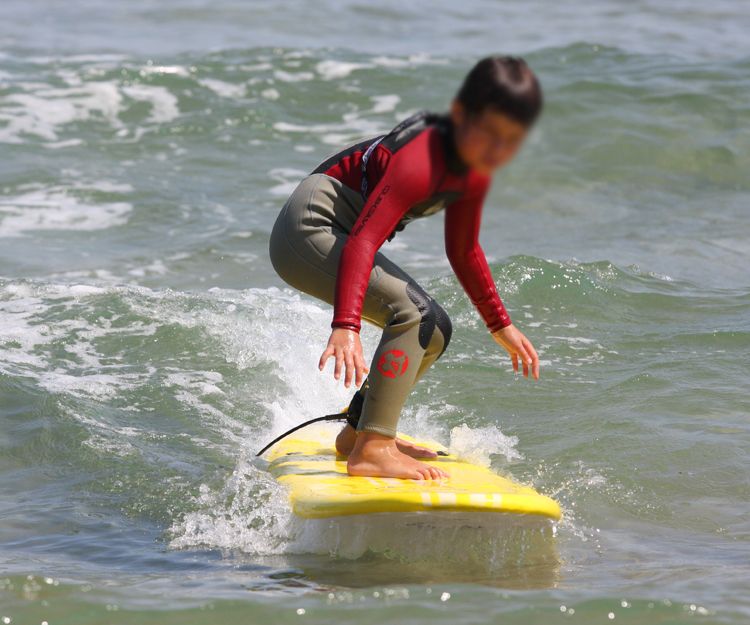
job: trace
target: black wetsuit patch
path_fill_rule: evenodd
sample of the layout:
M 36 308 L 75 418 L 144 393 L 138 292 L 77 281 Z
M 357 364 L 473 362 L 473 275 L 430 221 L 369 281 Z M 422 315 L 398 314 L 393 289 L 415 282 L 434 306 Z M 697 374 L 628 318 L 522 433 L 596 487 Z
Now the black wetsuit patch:
M 436 322 L 436 317 L 431 298 L 419 285 L 412 281 L 407 283 L 406 290 L 407 294 L 412 302 L 416 305 L 420 313 L 421 317 L 418 336 L 420 346 L 425 350 L 428 346 L 435 328 Z

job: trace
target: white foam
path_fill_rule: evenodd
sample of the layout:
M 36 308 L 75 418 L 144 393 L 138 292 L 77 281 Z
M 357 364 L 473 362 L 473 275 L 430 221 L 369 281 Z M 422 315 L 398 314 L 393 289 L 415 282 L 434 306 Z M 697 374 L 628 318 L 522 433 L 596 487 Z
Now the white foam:
M 0 327 L 4 328 L 0 352 L 0 371 L 13 375 L 32 376 L 42 388 L 55 393 L 65 393 L 75 397 L 106 399 L 111 398 L 124 389 L 132 388 L 140 382 L 140 374 L 102 372 L 102 362 L 93 343 L 95 339 L 112 331 L 104 321 L 101 325 L 92 324 L 82 318 L 59 319 L 54 323 L 44 322 L 46 311 L 52 306 L 68 308 L 79 305 L 84 298 L 103 296 L 107 290 L 95 286 L 79 284 L 65 285 L 42 285 L 10 283 L 0 289 Z M 73 356 L 72 362 L 55 355 L 59 348 L 52 348 L 52 344 L 62 344 L 65 351 Z M 141 324 L 133 324 L 127 331 L 137 333 Z
M 277 100 L 281 97 L 279 91 L 274 88 L 268 88 L 261 91 L 261 96 L 269 100 Z
M 140 75 L 160 74 L 173 75 L 177 75 L 185 77 L 190 76 L 190 73 L 188 69 L 184 67 L 176 65 L 154 65 L 146 64 L 139 71 Z
M 550 335 L 546 338 L 552 339 L 556 339 L 564 341 L 570 344 L 596 344 L 595 340 L 590 338 L 584 337 L 559 336 L 555 335 Z
M 178 371 L 166 375 L 164 381 L 165 385 L 174 385 L 183 388 L 190 388 L 195 389 L 196 393 L 201 396 L 217 394 L 225 395 L 225 393 L 217 384 L 223 382 L 223 377 L 221 373 L 213 371 Z
M 24 85 L 31 92 L 10 94 L 4 97 L 3 106 L 0 110 L 0 121 L 6 122 L 4 127 L 0 127 L 0 142 L 11 143 L 24 143 L 23 135 L 29 134 L 51 141 L 57 141 L 59 127 L 81 120 L 88 120 L 95 114 L 100 114 L 113 126 L 118 128 L 123 126 L 118 118 L 122 97 L 116 83 L 109 81 L 92 81 L 81 85 L 65 88 L 51 88 L 45 84 Z
M 30 232 L 45 230 L 65 230 L 88 231 L 101 230 L 125 224 L 133 208 L 129 202 L 104 202 L 94 203 L 79 197 L 73 190 L 113 191 L 118 192 L 132 189 L 128 186 L 108 186 L 105 181 L 88 183 L 75 182 L 67 185 L 57 185 L 46 187 L 39 185 L 30 185 L 34 189 L 9 197 L 0 197 L 0 237 L 18 237 Z
M 264 460 L 256 460 L 254 453 L 268 440 L 306 419 L 341 410 L 348 402 L 354 389 L 345 390 L 342 382 L 336 382 L 331 374 L 333 363 L 329 362 L 324 372 L 318 372 L 317 361 L 326 344 L 329 331 L 330 311 L 289 290 L 272 287 L 268 289 L 249 289 L 238 298 L 237 292 L 214 288 L 209 293 L 224 305 L 221 312 L 202 311 L 197 317 L 173 311 L 170 317 L 176 323 L 199 325 L 212 336 L 228 361 L 243 369 L 250 368 L 271 371 L 284 385 L 284 391 L 255 384 L 246 403 L 264 408 L 266 418 L 260 435 L 246 436 L 235 469 L 221 490 L 212 491 L 204 485 L 196 500 L 197 510 L 176 521 L 170 529 L 172 547 L 194 547 L 200 545 L 237 548 L 256 553 L 281 553 L 289 548 L 291 537 L 289 522 L 291 518 L 286 491 L 263 467 Z M 301 431 L 300 436 L 319 436 L 322 431 L 332 439 L 340 425 L 327 424 Z M 372 354 L 377 338 L 377 334 L 363 328 L 362 339 L 366 353 Z M 227 314 L 226 303 L 235 304 L 237 310 Z
M 222 97 L 231 98 L 243 97 L 246 92 L 246 88 L 245 84 L 236 84 L 230 83 L 216 79 L 206 78 L 198 79 L 198 82 Z
M 180 113 L 178 106 L 178 102 L 177 97 L 168 91 L 166 87 L 158 85 L 152 85 L 136 84 L 122 87 L 122 91 L 131 98 L 140 101 L 144 101 L 151 104 L 151 111 L 147 121 L 151 121 L 155 123 L 162 123 L 171 121 L 178 117 Z
M 387 94 L 383 95 L 377 95 L 370 98 L 374 103 L 372 110 L 373 113 L 382 113 L 394 111 L 396 107 L 401 100 L 400 96 L 393 94 Z
M 272 127 L 279 132 L 292 133 L 317 134 L 323 143 L 340 147 L 348 143 L 355 142 L 365 137 L 380 134 L 386 126 L 377 120 L 366 118 L 360 118 L 358 113 L 346 113 L 342 122 L 304 125 L 285 122 L 275 122 Z
M 450 451 L 466 461 L 488 467 L 491 465 L 491 454 L 502 454 L 509 461 L 523 458 L 522 454 L 515 448 L 518 442 L 518 436 L 505 436 L 497 426 L 489 426 L 477 428 L 470 428 L 466 423 L 451 429 L 449 447 Z
M 87 374 L 78 372 L 71 374 L 59 371 L 43 371 L 38 374 L 38 381 L 43 388 L 52 393 L 64 393 L 68 395 L 90 399 L 107 400 L 115 397 L 124 390 L 136 388 L 141 377 L 136 374 Z M 101 364 L 99 360 L 93 357 L 88 364 Z
M 41 81 L 13 81 L 14 76 L 6 73 L 4 77 L 21 91 L 4 96 L 0 110 L 0 142 L 11 143 L 23 143 L 27 134 L 48 141 L 47 147 L 54 148 L 70 147 L 82 143 L 78 137 L 60 141 L 58 134 L 65 126 L 75 122 L 101 118 L 115 130 L 118 137 L 129 132 L 118 117 L 124 108 L 124 95 L 136 100 L 148 102 L 152 107 L 148 121 L 155 123 L 165 123 L 179 116 L 178 99 L 166 87 L 158 85 L 138 84 L 120 85 L 117 81 L 89 79 L 102 71 L 108 64 L 98 61 L 82 70 L 74 70 L 64 67 L 56 70 L 55 74 L 67 85 L 63 87 L 54 87 Z M 226 97 L 240 96 L 244 91 L 244 85 L 240 86 L 205 78 L 203 83 Z M 191 75 L 188 70 L 180 66 L 159 66 L 147 65 L 139 70 L 141 75 L 158 74 Z
M 72 54 L 65 56 L 56 55 L 52 56 L 36 55 L 27 57 L 27 60 L 32 63 L 43 65 L 57 64 L 62 62 L 75 64 L 79 63 L 84 64 L 90 64 L 101 67 L 109 67 L 116 63 L 122 62 L 128 58 L 126 55 L 117 53 L 102 53 L 92 54 Z
M 297 82 L 313 80 L 316 76 L 311 72 L 305 71 L 294 73 L 276 69 L 274 72 L 274 78 L 283 82 Z
M 180 323 L 184 326 L 206 328 L 223 336 L 227 345 L 232 345 L 233 332 L 243 333 L 252 332 L 243 313 L 248 312 L 224 306 L 221 314 L 209 312 L 197 315 L 183 304 L 183 299 L 168 292 L 152 291 L 142 287 L 116 285 L 107 287 L 83 284 L 8 283 L 0 287 L 0 326 L 4 329 L 0 344 L 0 373 L 29 377 L 47 391 L 92 401 L 108 402 L 128 391 L 152 384 L 156 369 L 149 365 L 135 367 L 129 362 L 119 361 L 117 356 L 100 351 L 98 338 L 115 335 L 148 336 L 165 324 Z M 164 388 L 203 419 L 206 427 L 217 433 L 235 450 L 249 439 L 249 428 L 245 423 L 230 416 L 233 405 L 226 392 L 223 376 L 219 372 L 162 367 L 158 375 L 165 375 Z M 82 315 L 79 310 L 100 305 L 95 298 L 119 298 L 131 311 L 153 321 L 132 320 L 125 326 L 115 326 L 108 317 L 99 317 L 89 322 L 90 315 Z M 108 433 L 85 423 L 88 429 L 100 437 L 116 436 L 114 429 Z M 54 324 L 46 322 L 47 312 L 54 305 L 57 319 Z M 263 314 L 252 310 L 253 324 L 264 323 Z M 198 310 L 210 309 L 214 298 L 208 295 Z M 231 316 L 238 325 L 228 333 L 226 319 Z M 101 439 L 90 440 L 91 446 L 103 449 Z M 70 354 L 69 358 L 60 356 L 60 347 Z M 235 303 L 241 298 L 236 291 L 231 293 Z M 70 415 L 80 420 L 75 409 Z
M 352 71 L 372 67 L 372 64 L 347 62 L 332 60 L 325 60 L 316 64 L 316 70 L 324 80 L 332 80 L 347 77 Z
M 81 284 L 71 284 L 66 286 L 58 285 L 54 285 L 58 288 L 58 292 L 62 297 L 70 295 L 77 298 L 95 295 L 103 295 L 108 291 L 104 288 L 91 285 Z
M 138 277 L 144 277 L 148 275 L 163 275 L 168 272 L 168 268 L 161 259 L 155 259 L 149 264 L 132 268 L 127 271 L 128 274 Z
M 42 144 L 45 148 L 50 149 L 58 149 L 68 147 L 72 147 L 84 144 L 83 140 L 79 139 L 71 139 Z
M 306 176 L 308 172 L 292 168 L 274 168 L 268 172 L 269 177 L 280 183 L 268 189 L 269 193 L 274 196 L 287 197 L 292 193 L 302 179 Z
M 239 69 L 243 71 L 254 71 L 252 72 L 269 70 L 273 69 L 273 65 L 267 62 L 261 62 L 263 63 L 247 64 L 243 64 L 239 66 Z
M 187 514 L 174 522 L 167 532 L 170 537 L 169 546 L 173 548 L 192 548 L 203 546 L 214 548 L 236 549 L 259 554 L 276 554 L 284 551 L 289 542 L 291 516 L 285 488 L 267 472 L 254 466 L 246 459 L 241 458 L 221 490 L 213 491 L 205 484 L 201 484 L 194 503 L 198 510 Z
M 412 54 L 405 58 L 390 57 L 383 55 L 378 55 L 372 59 L 373 64 L 383 67 L 396 68 L 411 67 L 429 64 L 438 65 L 444 65 L 449 64 L 450 60 L 433 57 L 427 53 L 421 52 Z

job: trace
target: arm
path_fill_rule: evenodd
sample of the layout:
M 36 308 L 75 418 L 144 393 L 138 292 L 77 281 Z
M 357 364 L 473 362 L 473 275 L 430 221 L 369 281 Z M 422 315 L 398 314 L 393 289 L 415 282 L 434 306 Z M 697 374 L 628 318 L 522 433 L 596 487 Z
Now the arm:
M 479 241 L 482 205 L 492 179 L 488 176 L 478 183 L 473 191 L 447 207 L 445 217 L 445 246 L 449 261 L 459 281 L 474 305 L 478 310 L 489 330 L 493 332 L 511 324 L 511 320 L 496 290 L 494 281 Z
M 528 376 L 530 366 L 534 378 L 539 379 L 539 365 L 538 356 L 532 344 L 513 324 L 496 290 L 493 279 L 478 239 L 482 206 L 492 179 L 487 177 L 473 185 L 475 190 L 466 195 L 446 208 L 445 225 L 445 238 L 446 252 L 452 267 L 467 294 L 483 318 L 495 341 L 505 348 L 511 357 L 514 370 L 518 372 L 518 358 L 523 359 L 523 376 Z

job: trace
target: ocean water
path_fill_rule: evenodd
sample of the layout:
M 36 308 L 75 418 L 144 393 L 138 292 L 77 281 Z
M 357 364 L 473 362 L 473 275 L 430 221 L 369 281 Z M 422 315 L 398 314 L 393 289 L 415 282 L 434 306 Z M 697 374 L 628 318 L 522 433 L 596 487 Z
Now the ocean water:
M 748 374 L 750 370 L 750 9 L 742 2 L 655 1 L 399 3 L 136 0 L 126 3 L 5 0 L 0 34 L 0 619 L 15 624 L 181 623 L 576 623 L 747 623 L 750 618 L 750 514 Z M 442 216 L 417 221 L 382 248 L 447 308 L 455 327 L 450 348 L 413 392 L 400 421 L 402 432 L 430 438 L 558 499 L 565 515 L 553 528 L 412 525 L 408 542 L 399 525 L 375 519 L 336 526 L 301 523 L 290 516 L 284 492 L 254 454 L 265 442 L 295 424 L 345 406 L 351 393 L 316 365 L 329 333 L 331 307 L 287 287 L 275 274 L 266 253 L 271 226 L 287 195 L 323 158 L 344 144 L 380 133 L 418 108 L 445 109 L 470 65 L 487 53 L 521 54 L 541 78 L 546 108 L 517 159 L 496 173 L 483 215 L 481 240 L 508 312 L 541 353 L 541 380 L 525 380 L 491 339 L 451 271 L 442 249 Z M 361 331 L 366 355 L 376 346 L 379 332 L 367 325 Z

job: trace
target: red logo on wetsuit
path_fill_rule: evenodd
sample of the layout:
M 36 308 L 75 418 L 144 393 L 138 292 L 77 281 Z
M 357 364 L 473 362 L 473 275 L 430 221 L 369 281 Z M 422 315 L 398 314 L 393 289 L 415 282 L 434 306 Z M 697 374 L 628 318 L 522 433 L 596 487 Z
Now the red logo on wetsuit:
M 382 354 L 378 362 L 377 368 L 385 377 L 394 378 L 403 375 L 408 367 L 408 356 L 402 350 L 392 349 Z

